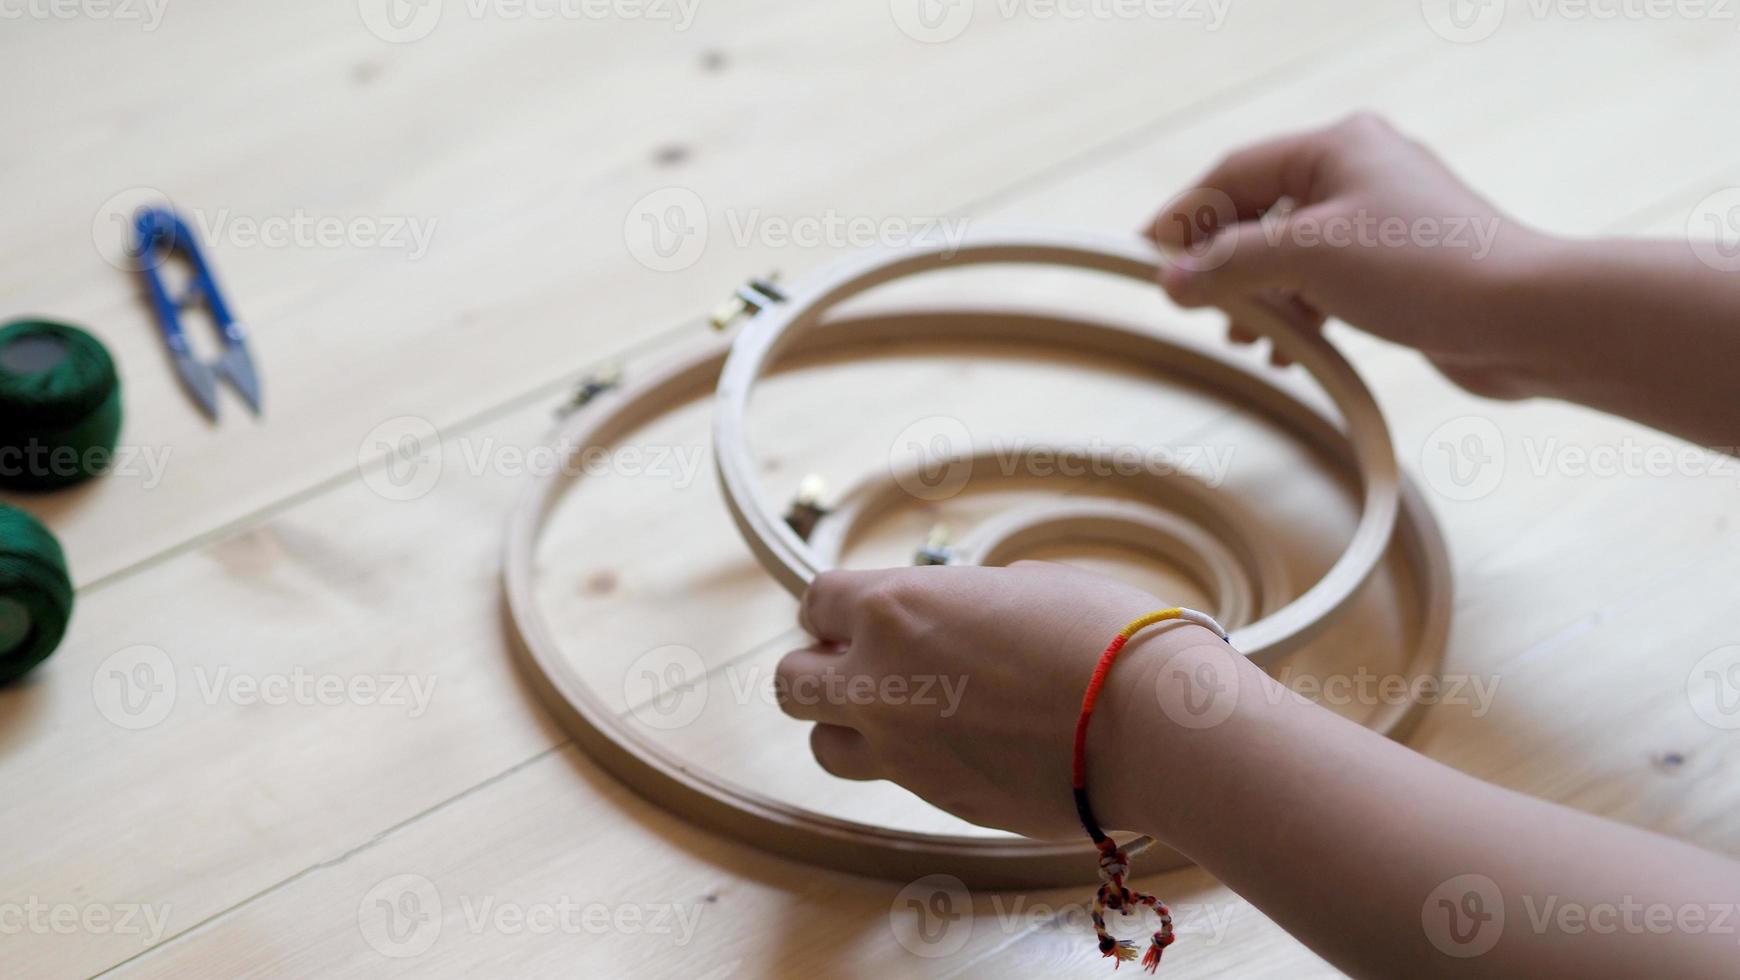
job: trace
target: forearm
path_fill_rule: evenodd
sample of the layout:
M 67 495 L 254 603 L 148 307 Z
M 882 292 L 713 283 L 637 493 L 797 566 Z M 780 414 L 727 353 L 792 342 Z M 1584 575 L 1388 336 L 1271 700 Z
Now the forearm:
M 1513 793 L 1453 771 L 1296 697 L 1229 650 L 1204 673 L 1210 646 L 1169 661 L 1177 640 L 1156 639 L 1121 665 L 1120 745 L 1165 746 L 1161 779 L 1125 778 L 1102 804 L 1108 822 L 1151 832 L 1195 860 L 1332 963 L 1357 976 L 1456 975 L 1730 976 L 1739 955 L 1732 916 L 1740 897 L 1740 865 L 1672 840 Z M 1468 889 L 1444 884 L 1467 874 L 1489 878 L 1503 900 L 1502 940 L 1475 958 L 1452 958 L 1440 946 L 1467 952 L 1449 933 L 1453 925 L 1474 929 L 1476 918 L 1454 924 L 1438 899 L 1461 903 Z M 1199 682 L 1207 675 L 1236 691 L 1236 704 L 1223 722 L 1198 729 L 1177 723 L 1151 696 L 1166 685 Z M 1643 919 L 1651 907 L 1704 918 L 1701 928 L 1673 927 L 1664 933 Z M 1466 912 L 1497 911 L 1477 898 Z
M 1520 272 L 1505 306 L 1522 367 L 1539 392 L 1628 417 L 1711 448 L 1732 453 L 1740 442 L 1740 398 L 1736 398 L 1734 370 L 1740 363 L 1740 272 L 1723 272 L 1706 264 L 1683 242 L 1629 240 L 1555 241 L 1539 262 Z

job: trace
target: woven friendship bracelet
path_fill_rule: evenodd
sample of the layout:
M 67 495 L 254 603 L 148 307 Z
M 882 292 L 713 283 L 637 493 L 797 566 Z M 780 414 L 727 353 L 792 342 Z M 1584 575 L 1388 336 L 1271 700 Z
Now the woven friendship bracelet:
M 1152 909 L 1159 918 L 1159 928 L 1153 933 L 1141 964 L 1151 973 L 1156 971 L 1165 948 L 1174 942 L 1173 923 L 1169 907 L 1157 897 L 1130 889 L 1125 883 L 1130 867 L 1130 855 L 1152 843 L 1151 838 L 1139 838 L 1127 848 L 1119 846 L 1101 827 L 1089 801 L 1086 780 L 1086 739 L 1090 721 L 1102 688 L 1116 658 L 1134 634 L 1163 621 L 1186 621 L 1210 629 L 1228 643 L 1228 633 L 1212 617 L 1194 610 L 1176 607 L 1148 613 L 1124 626 L 1104 650 L 1089 681 L 1074 734 L 1072 758 L 1072 786 L 1075 805 L 1081 823 L 1099 851 L 1099 873 L 1102 881 L 1093 901 L 1091 916 L 1102 956 L 1114 958 L 1114 967 L 1137 956 L 1134 942 L 1114 937 L 1104 923 L 1107 909 L 1126 916 L 1145 906 Z

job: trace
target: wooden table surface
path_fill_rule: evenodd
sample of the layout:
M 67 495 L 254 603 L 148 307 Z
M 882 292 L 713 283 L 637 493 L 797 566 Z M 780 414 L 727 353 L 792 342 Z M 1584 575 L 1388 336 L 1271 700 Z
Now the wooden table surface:
M 80 597 L 64 648 L 0 698 L 0 972 L 8 976 L 1105 976 L 1082 925 L 1081 890 L 967 896 L 819 872 L 716 838 L 642 801 L 574 750 L 515 672 L 497 584 L 502 528 L 556 407 L 579 379 L 613 362 L 630 372 L 702 342 L 704 315 L 748 274 L 805 271 L 872 238 L 942 232 L 963 222 L 1065 224 L 1127 231 L 1229 147 L 1367 107 L 1391 116 L 1517 217 L 1563 233 L 1685 235 L 1740 180 L 1738 24 L 1721 14 L 1595 18 L 1573 5 L 1512 4 L 1452 23 L 1437 2 L 1196 0 L 1154 5 L 779 0 L 227 4 L 209 0 L 3 5 L 0 76 L 7 83 L 0 314 L 46 314 L 88 326 L 116 353 L 127 393 L 123 467 L 84 489 L 12 500 L 48 522 L 67 546 Z M 1488 404 L 1452 389 L 1412 354 L 1336 328 L 1391 420 L 1400 459 L 1427 487 L 1455 561 L 1457 588 L 1448 673 L 1497 685 L 1489 700 L 1434 707 L 1409 744 L 1484 779 L 1740 853 L 1740 717 L 1699 693 L 1706 656 L 1740 640 L 1728 592 L 1740 574 L 1740 473 L 1636 426 L 1558 404 Z M 848 787 L 823 778 L 803 753 L 803 729 L 736 685 L 790 641 L 792 603 L 754 565 L 724 515 L 706 456 L 706 407 L 698 403 L 636 437 L 665 458 L 580 488 L 542 554 L 547 608 L 626 714 L 638 711 L 629 666 L 672 644 L 731 674 L 695 724 L 662 732 L 697 761 L 818 805 L 914 826 L 951 825 L 890 786 Z M 864 473 L 927 396 L 955 411 L 1057 421 L 1030 383 L 1075 368 L 963 356 L 913 357 L 876 377 L 843 364 L 773 385 L 757 421 L 776 493 L 810 470 Z M 209 425 L 178 388 L 134 279 L 117 267 L 120 217 L 153 198 L 193 214 L 231 299 L 250 327 L 267 409 L 257 421 L 232 397 Z M 1166 976 L 1335 974 L 1333 970 L 1206 874 L 1186 869 L 1149 882 L 1186 914 Z M 1290 490 L 1309 465 L 1280 449 L 1241 457 L 1252 505 L 1321 520 L 1319 551 L 1348 525 L 1332 489 Z M 1194 431 L 1205 444 L 1244 445 L 1236 410 L 1199 406 L 1123 378 L 1141 434 Z M 1331 653 L 1349 672 L 1400 642 L 1394 628 L 1352 626 Z M 1040 304 L 1072 288 L 1038 275 L 1012 286 Z M 835 381 L 885 409 L 837 408 Z M 1211 339 L 1212 322 L 1175 318 Z

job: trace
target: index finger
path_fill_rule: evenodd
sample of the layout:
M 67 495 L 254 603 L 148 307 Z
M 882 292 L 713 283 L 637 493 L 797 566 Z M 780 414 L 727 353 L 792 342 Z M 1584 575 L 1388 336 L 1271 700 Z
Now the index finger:
M 852 613 L 865 589 L 874 584 L 887 574 L 886 570 L 830 570 L 818 574 L 802 597 L 798 615 L 799 625 L 807 632 L 821 641 L 848 642 L 851 638 L 853 617 Z
M 1199 234 L 1217 232 L 1220 227 L 1200 227 L 1199 217 L 1218 209 L 1202 207 L 1214 194 L 1230 200 L 1234 214 L 1214 217 L 1244 221 L 1256 219 L 1284 197 L 1310 204 L 1314 183 L 1327 146 L 1325 131 L 1319 130 L 1277 137 L 1232 152 L 1194 184 L 1162 207 L 1144 233 L 1160 246 L 1187 246 L 1195 243 Z

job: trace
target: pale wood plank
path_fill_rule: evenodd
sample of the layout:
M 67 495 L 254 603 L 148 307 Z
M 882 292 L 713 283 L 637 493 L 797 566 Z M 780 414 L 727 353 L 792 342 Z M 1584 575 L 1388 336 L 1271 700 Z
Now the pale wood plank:
M 162 484 L 113 478 L 58 499 L 38 501 L 66 538 L 80 582 L 91 582 L 347 471 L 377 424 L 404 414 L 455 424 L 707 310 L 744 276 L 819 255 L 765 238 L 736 243 L 731 220 L 866 216 L 928 220 L 1030 179 L 1096 145 L 1260 80 L 1297 58 L 1336 51 L 1363 30 L 1395 16 L 1382 3 L 1358 3 L 1333 21 L 1281 0 L 1239 6 L 1225 30 L 1210 36 L 1170 20 L 1071 24 L 994 17 L 949 45 L 923 46 L 897 31 L 884 4 L 822 6 L 763 0 L 704 15 L 680 35 L 645 24 L 556 23 L 448 16 L 428 39 L 399 47 L 377 41 L 350 6 L 294 5 L 247 16 L 215 5 L 177 9 L 150 35 L 89 21 L 25 25 L 47 56 L 8 59 L 0 79 L 43 93 L 27 110 L 32 150 L 5 160 L 8 185 L 23 190 L 0 261 L 3 307 L 52 312 L 90 325 L 120 356 L 132 409 L 124 440 L 172 457 Z M 270 408 L 258 425 L 228 405 L 229 420 L 212 430 L 183 401 L 130 279 L 102 262 L 92 242 L 92 220 L 111 196 L 143 185 L 233 222 L 300 215 L 418 219 L 435 230 L 425 257 L 401 249 L 212 247 L 234 306 L 252 325 Z M 682 276 L 640 266 L 625 241 L 625 221 L 643 195 L 671 184 L 697 191 L 712 217 L 708 248 Z M 94 102 L 91 80 L 130 63 L 177 68 L 140 71 L 140 94 L 115 103 Z M 705 69 L 705 52 L 723 52 L 724 71 Z
M 173 931 L 354 847 L 557 742 L 521 697 L 501 654 L 488 566 L 493 559 L 494 523 L 512 480 L 445 480 L 420 503 L 386 507 L 357 485 L 340 487 L 262 527 L 174 560 L 95 594 L 68 649 L 25 692 L 7 694 L 7 780 L 44 788 L 40 801 L 0 818 L 23 843 L 23 829 L 67 825 L 75 828 L 47 847 L 6 853 L 12 881 L 62 901 L 171 901 Z M 1598 480 L 1512 471 L 1498 492 L 1477 502 L 1436 502 L 1459 560 L 1462 588 L 1453 670 L 1502 672 L 1502 691 L 1483 718 L 1441 708 L 1415 744 L 1471 772 L 1724 848 L 1739 846 L 1728 813 L 1733 795 L 1712 776 L 1733 767 L 1733 742 L 1701 723 L 1688 711 L 1683 685 L 1689 665 L 1658 659 L 1669 642 L 1694 652 L 1732 640 L 1706 595 L 1685 581 L 1732 582 L 1731 483 L 1694 479 Z M 689 848 L 662 870 L 678 882 L 753 881 L 762 894 L 741 919 L 728 919 L 741 974 L 816 972 L 825 964 L 809 945 L 765 937 L 786 935 L 779 914 L 798 897 L 852 892 L 829 909 L 808 913 L 820 937 L 843 937 L 849 962 L 884 969 L 892 954 L 884 914 L 894 889 L 710 855 L 693 833 L 631 800 L 584 764 L 540 761 L 388 837 L 404 844 L 393 871 L 423 866 L 456 888 L 534 902 L 637 851 L 645 827 Z M 224 709 L 181 713 L 145 734 L 111 731 L 91 707 L 89 679 L 104 656 L 128 643 L 155 642 L 188 666 L 245 660 L 249 669 L 437 670 L 439 696 L 419 725 L 369 712 Z M 382 972 L 355 926 L 355 904 L 381 869 L 372 850 L 308 874 L 139 964 L 142 970 L 235 972 L 243 958 L 285 953 L 298 972 Z M 1493 406 L 1454 394 L 1410 357 L 1349 340 L 1376 383 L 1406 458 L 1418 459 L 1445 418 L 1482 413 L 1514 438 L 1556 436 L 1607 445 L 1627 437 L 1656 438 L 1591 414 L 1547 406 Z M 1132 202 L 1181 178 L 1241 132 L 1230 127 L 1163 137 L 1151 149 L 1006 209 L 1009 215 L 1090 222 L 1126 217 Z M 468 966 L 522 966 L 529 973 L 593 964 L 625 966 L 639 953 L 619 937 L 604 943 L 448 936 L 427 961 L 409 961 L 406 972 L 458 972 Z M 1609 170 L 1539 206 L 1557 228 L 1597 227 L 1696 167 L 1697 144 L 1617 183 Z M 1512 188 L 1498 195 L 1508 206 L 1554 193 L 1550 173 L 1507 177 L 1499 170 L 1537 146 L 1548 107 L 1507 127 L 1502 146 L 1474 140 L 1474 109 L 1459 140 L 1453 123 L 1438 136 L 1460 167 Z M 1237 941 L 1169 957 L 1169 969 L 1282 971 L 1326 968 L 1251 912 L 1240 915 Z M 1041 931 L 976 949 L 936 973 L 1067 962 L 1073 971 L 1103 968 L 1071 936 Z M 1413 80 L 1395 94 L 1397 107 L 1502 63 L 1507 41 L 1457 50 L 1465 77 L 1436 65 L 1436 46 L 1367 69 Z M 98 969 L 138 948 L 119 942 L 7 938 L 25 973 Z M 712 609 L 731 609 L 759 575 L 745 562 L 701 560 L 716 575 L 692 593 Z M 1646 41 L 1660 92 L 1707 69 L 1700 45 Z M 1374 98 L 1368 76 L 1309 77 L 1288 98 L 1298 105 Z M 1634 111 L 1610 133 L 1613 160 L 1637 131 L 1668 138 L 1678 131 L 1660 115 Z M 543 407 L 464 433 L 532 441 L 541 428 Z M 652 901 L 678 892 L 633 892 L 626 872 L 600 873 L 603 901 Z M 733 957 L 686 949 L 656 963 L 701 972 Z M 1565 101 L 1607 91 L 1593 68 L 1552 90 Z M 729 527 L 698 510 L 708 554 L 727 557 Z M 1209 882 L 1180 875 L 1168 894 L 1226 897 Z M 1564 58 L 1622 49 L 1592 33 Z M 768 594 L 745 620 L 773 619 L 785 600 Z M 1688 761 L 1671 772 L 1650 763 L 1657 751 L 1681 751 Z M 177 772 L 174 792 L 138 778 L 138 771 Z M 216 800 L 214 817 L 189 820 L 187 800 Z M 250 649 L 239 658 L 220 647 L 227 636 L 245 637 Z M 1265 128 L 1256 108 L 1236 116 L 1253 134 Z M 445 877 L 456 839 L 465 869 Z

